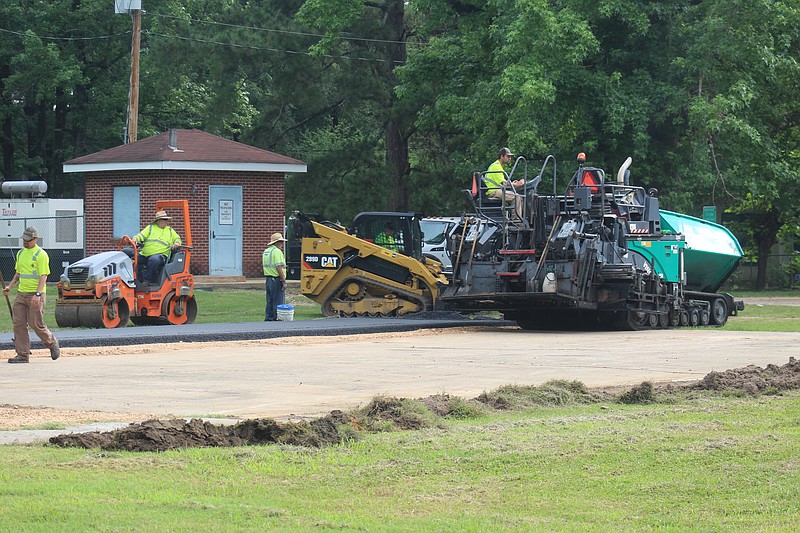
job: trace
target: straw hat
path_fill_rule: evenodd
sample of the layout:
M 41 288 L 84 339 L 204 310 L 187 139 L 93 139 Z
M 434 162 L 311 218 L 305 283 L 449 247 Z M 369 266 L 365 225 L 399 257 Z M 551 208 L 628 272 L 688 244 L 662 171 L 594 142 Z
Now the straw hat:
M 155 214 L 154 222 L 155 222 L 159 220 L 170 220 L 173 218 L 169 216 L 168 216 L 166 212 L 167 211 L 161 210 Z
M 270 246 L 279 241 L 285 242 L 288 240 L 284 238 L 283 238 L 282 234 L 278 232 L 271 234 L 271 238 L 267 246 Z

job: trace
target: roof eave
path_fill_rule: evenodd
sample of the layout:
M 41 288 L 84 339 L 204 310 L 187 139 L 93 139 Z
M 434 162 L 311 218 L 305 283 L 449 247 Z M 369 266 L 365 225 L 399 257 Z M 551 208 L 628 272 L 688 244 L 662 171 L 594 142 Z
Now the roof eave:
M 121 171 L 131 170 L 135 171 L 146 170 L 185 170 L 218 171 L 259 172 L 294 173 L 307 173 L 307 165 L 303 164 L 240 163 L 224 162 L 165 161 L 146 162 L 95 163 L 81 164 L 63 164 L 63 173 Z

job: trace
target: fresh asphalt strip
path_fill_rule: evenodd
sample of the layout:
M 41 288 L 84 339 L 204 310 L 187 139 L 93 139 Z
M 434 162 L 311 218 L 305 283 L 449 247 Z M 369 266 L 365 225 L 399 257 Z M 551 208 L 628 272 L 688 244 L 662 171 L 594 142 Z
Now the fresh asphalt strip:
M 471 318 L 448 312 L 436 318 L 437 313 L 425 313 L 426 317 L 408 318 L 332 318 L 298 321 L 220 323 L 149 326 L 140 326 L 110 329 L 53 329 L 54 333 L 62 347 L 75 347 L 116 346 L 181 342 L 210 342 L 266 339 L 297 336 L 330 336 L 413 331 L 421 329 L 474 326 L 491 327 L 515 325 L 515 322 L 483 317 Z M 13 351 L 12 333 L 2 333 L 0 337 L 0 349 Z M 43 347 L 34 333 L 30 335 L 32 348 L 37 349 Z

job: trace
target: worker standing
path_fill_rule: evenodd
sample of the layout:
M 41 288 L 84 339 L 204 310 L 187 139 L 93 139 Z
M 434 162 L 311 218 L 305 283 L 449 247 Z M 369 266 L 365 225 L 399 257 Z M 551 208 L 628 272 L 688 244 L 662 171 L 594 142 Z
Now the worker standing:
M 285 258 L 282 249 L 286 241 L 281 234 L 277 232 L 272 234 L 271 238 L 267 246 L 262 255 L 262 260 L 263 272 L 266 278 L 265 284 L 266 296 L 265 321 L 277 321 L 277 306 L 285 303 L 285 290 L 286 286 L 285 263 Z
M 6 296 L 12 286 L 20 285 L 14 302 L 12 315 L 16 356 L 8 359 L 8 363 L 28 363 L 31 351 L 28 326 L 38 335 L 44 346 L 50 350 L 51 357 L 54 361 L 60 357 L 60 347 L 58 341 L 44 323 L 43 319 L 44 313 L 47 276 L 50 274 L 49 259 L 48 254 L 37 245 L 39 234 L 37 228 L 30 226 L 22 232 L 23 248 L 16 254 L 15 274 L 8 285 L 2 289 Z
M 163 209 L 155 213 L 155 220 L 132 239 L 140 246 L 137 270 L 137 279 L 141 282 L 156 286 L 159 281 L 160 270 L 166 263 L 172 250 L 177 248 L 183 243 L 175 230 L 168 225 L 168 221 L 172 219 Z

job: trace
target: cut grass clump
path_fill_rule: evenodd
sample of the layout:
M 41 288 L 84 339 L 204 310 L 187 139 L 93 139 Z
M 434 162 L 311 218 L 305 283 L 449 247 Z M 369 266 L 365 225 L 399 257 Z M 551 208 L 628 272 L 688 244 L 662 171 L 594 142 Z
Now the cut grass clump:
M 365 431 L 372 432 L 377 432 L 399 430 L 417 430 L 435 425 L 438 421 L 436 415 L 428 409 L 422 401 L 408 399 L 379 396 L 374 398 L 368 405 L 352 413 L 355 426 Z
M 509 385 L 501 387 L 491 392 L 484 392 L 476 399 L 480 402 L 497 410 L 513 410 L 539 407 L 560 406 L 594 403 L 608 399 L 604 394 L 589 391 L 581 381 L 551 380 L 540 386 L 527 386 Z
M 458 419 L 462 420 L 480 418 L 488 413 L 486 405 L 474 400 L 466 400 L 462 398 L 443 393 L 424 398 L 420 400 L 431 412 L 440 417 L 452 419 Z
M 655 389 L 652 383 L 653 382 L 645 381 L 622 394 L 617 401 L 623 404 L 649 404 L 656 403 Z

